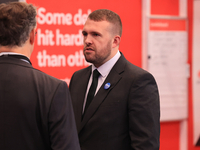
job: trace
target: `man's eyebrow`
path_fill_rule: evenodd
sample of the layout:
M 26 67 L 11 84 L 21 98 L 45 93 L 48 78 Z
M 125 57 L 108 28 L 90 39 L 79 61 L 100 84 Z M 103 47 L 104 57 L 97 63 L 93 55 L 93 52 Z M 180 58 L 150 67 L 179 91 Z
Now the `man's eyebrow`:
M 92 31 L 91 34 L 97 34 L 101 35 L 101 33 L 96 31 Z

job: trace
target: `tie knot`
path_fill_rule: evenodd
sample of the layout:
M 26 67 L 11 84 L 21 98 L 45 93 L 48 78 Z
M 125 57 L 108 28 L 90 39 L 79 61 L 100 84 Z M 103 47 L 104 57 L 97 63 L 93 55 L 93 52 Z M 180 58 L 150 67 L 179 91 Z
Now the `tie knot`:
M 93 78 L 98 78 L 100 74 L 96 68 L 93 72 Z

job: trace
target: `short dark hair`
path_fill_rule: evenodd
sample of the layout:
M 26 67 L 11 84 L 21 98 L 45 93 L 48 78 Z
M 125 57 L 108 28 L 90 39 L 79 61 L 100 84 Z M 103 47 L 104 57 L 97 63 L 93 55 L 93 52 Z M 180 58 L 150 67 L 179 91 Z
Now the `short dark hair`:
M 7 46 L 11 47 L 16 46 L 22 46 L 27 40 L 32 29 L 34 29 L 36 26 L 36 17 L 37 13 L 36 11 L 36 7 L 31 4 L 28 4 L 24 2 L 11 2 L 9 3 L 4 3 L 0 4 L 0 46 Z
M 88 18 L 95 21 L 103 21 L 105 20 L 113 24 L 114 25 L 115 25 L 117 31 L 120 36 L 122 35 L 122 23 L 120 18 L 118 14 L 110 10 L 106 9 L 100 9 L 96 10 L 89 14 Z

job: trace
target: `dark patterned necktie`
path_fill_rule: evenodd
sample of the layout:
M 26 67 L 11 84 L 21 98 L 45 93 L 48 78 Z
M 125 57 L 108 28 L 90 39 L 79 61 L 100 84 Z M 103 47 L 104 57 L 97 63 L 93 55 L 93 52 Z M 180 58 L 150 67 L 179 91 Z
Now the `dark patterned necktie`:
M 92 83 L 89 90 L 87 97 L 87 99 L 84 112 L 86 111 L 91 102 L 94 97 L 98 82 L 98 78 L 100 74 L 96 68 L 93 72 L 93 78 Z

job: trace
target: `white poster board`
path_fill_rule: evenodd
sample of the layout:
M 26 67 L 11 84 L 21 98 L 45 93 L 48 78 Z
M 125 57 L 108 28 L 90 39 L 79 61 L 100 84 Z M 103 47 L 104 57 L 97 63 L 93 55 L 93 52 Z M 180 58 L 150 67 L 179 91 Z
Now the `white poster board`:
M 156 80 L 158 85 L 160 95 L 161 117 L 161 121 L 165 121 L 180 120 L 187 118 L 188 114 L 188 107 L 187 100 L 188 86 L 187 82 L 189 71 L 188 73 L 187 56 L 187 31 L 186 20 L 166 19 L 157 19 L 149 19 L 149 25 L 147 33 L 147 54 L 149 58 L 147 62 L 147 67 L 148 71 L 152 73 Z
M 193 59 L 192 65 L 193 63 L 192 72 L 192 81 L 193 99 L 193 119 L 194 137 L 194 145 L 196 144 L 198 139 L 200 136 L 200 0 L 195 0 L 193 4 L 193 54 L 192 61 Z

